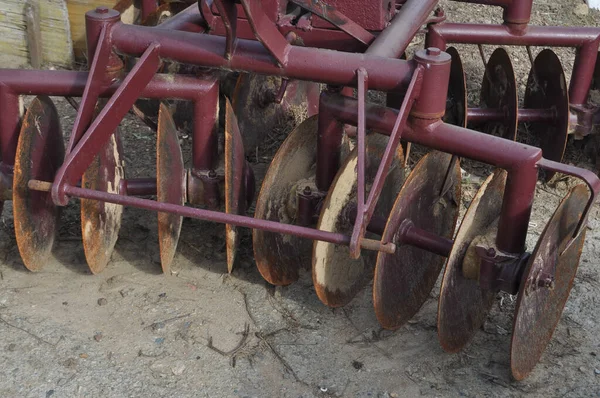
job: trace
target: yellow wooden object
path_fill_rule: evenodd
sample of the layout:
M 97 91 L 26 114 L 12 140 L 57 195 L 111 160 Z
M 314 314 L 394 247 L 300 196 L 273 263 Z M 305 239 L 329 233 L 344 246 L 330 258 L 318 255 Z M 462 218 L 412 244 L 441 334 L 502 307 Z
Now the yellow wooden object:
M 39 8 L 40 19 L 39 24 L 41 32 L 41 44 L 42 62 L 46 65 L 54 65 L 60 67 L 71 67 L 73 60 L 73 52 L 66 5 L 64 0 L 35 0 Z M 0 67 L 19 67 L 29 65 L 30 60 L 29 56 L 25 15 L 26 2 L 22 0 L 0 0 Z
M 119 2 L 116 0 L 66 0 L 69 16 L 74 53 L 77 59 L 85 59 L 86 55 L 85 19 L 85 13 L 99 6 L 106 6 L 112 8 Z M 134 9 L 132 8 L 122 13 L 122 21 L 126 23 L 132 23 L 134 16 Z

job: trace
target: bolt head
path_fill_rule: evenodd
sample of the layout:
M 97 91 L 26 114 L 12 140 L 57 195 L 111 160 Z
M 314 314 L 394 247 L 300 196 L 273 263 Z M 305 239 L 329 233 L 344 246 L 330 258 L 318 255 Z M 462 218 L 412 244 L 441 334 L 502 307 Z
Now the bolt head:
M 441 54 L 441 50 L 437 48 L 433 47 L 431 47 L 426 49 L 426 54 L 429 56 L 438 56 Z
M 100 14 L 107 14 L 109 12 L 109 8 L 105 6 L 98 6 L 95 11 Z

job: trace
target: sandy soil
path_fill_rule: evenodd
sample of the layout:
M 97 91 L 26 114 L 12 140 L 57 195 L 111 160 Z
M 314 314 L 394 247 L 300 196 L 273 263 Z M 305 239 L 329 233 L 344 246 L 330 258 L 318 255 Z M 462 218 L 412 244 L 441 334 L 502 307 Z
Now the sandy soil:
M 600 395 L 600 323 L 598 316 L 600 281 L 600 216 L 598 206 L 594 207 L 588 228 L 588 236 L 574 287 L 556 334 L 533 374 L 521 383 L 510 379 L 509 348 L 515 297 L 501 294 L 481 331 L 461 354 L 445 354 L 437 342 L 436 316 L 439 287 L 433 290 L 426 304 L 413 320 L 396 332 L 383 331 L 374 317 L 370 287 L 361 292 L 346 308 L 328 309 L 316 298 L 309 273 L 291 287 L 275 288 L 264 283 L 255 267 L 249 235 L 243 237 L 240 264 L 232 275 L 226 275 L 224 226 L 193 220 L 185 220 L 175 261 L 181 270 L 176 277 L 160 275 L 155 215 L 136 209 L 125 209 L 120 237 L 107 270 L 99 276 L 89 275 L 83 254 L 78 204 L 74 200 L 64 212 L 54 256 L 39 274 L 25 271 L 15 244 L 11 206 L 5 203 L 0 226 L 0 345 L 0 396 L 59 397 L 151 396 L 156 397 L 264 397 L 268 396 L 295 397 L 337 396 L 343 397 L 484 396 L 551 396 L 590 397 Z M 130 117 L 122 124 L 128 177 L 152 176 L 155 171 L 155 134 Z M 532 249 L 550 215 L 573 182 L 565 179 L 539 186 L 528 242 Z M 577 17 L 573 12 L 578 0 L 542 1 L 535 1 L 534 24 L 600 24 L 600 13 Z M 451 21 L 499 22 L 500 10 L 443 1 Z M 476 105 L 483 71 L 477 47 L 461 47 L 469 79 L 470 101 Z M 463 211 L 472 198 L 486 170 L 471 166 L 463 182 Z M 511 50 L 520 86 L 524 87 L 530 65 L 524 49 Z M 258 177 L 264 175 L 274 143 L 252 159 Z M 75 114 L 63 100 L 57 100 L 65 133 L 69 131 Z M 570 145 L 568 162 L 591 168 L 588 159 Z M 188 160 L 191 137 L 183 132 L 180 139 Z M 561 50 L 566 70 L 572 68 L 572 51 Z M 494 48 L 484 48 L 488 57 Z

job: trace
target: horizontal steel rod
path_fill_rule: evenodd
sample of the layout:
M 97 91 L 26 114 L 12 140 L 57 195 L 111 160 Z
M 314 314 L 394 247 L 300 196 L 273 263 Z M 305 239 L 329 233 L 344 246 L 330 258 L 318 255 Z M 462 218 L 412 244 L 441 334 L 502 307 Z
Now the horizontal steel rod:
M 371 89 L 389 91 L 401 91 L 407 87 L 416 67 L 414 62 L 362 54 L 295 46 L 290 49 L 286 66 L 279 67 L 267 49 L 258 41 L 238 39 L 233 55 L 230 60 L 224 58 L 226 39 L 222 37 L 178 31 L 165 30 L 117 23 L 112 28 L 111 39 L 115 47 L 122 52 L 136 56 L 141 55 L 152 42 L 160 45 L 160 57 L 180 62 L 202 66 L 280 76 L 342 86 L 357 86 L 356 70 L 363 67 L 369 75 L 369 85 Z
M 445 238 L 417 227 L 410 219 L 404 219 L 399 228 L 398 240 L 397 244 L 409 245 L 418 248 L 437 254 L 444 257 L 448 257 L 452 249 L 454 242 L 452 239 Z
M 270 232 L 293 235 L 303 238 L 328 242 L 335 244 L 349 246 L 351 236 L 292 225 L 245 216 L 183 206 L 174 204 L 159 202 L 153 200 L 104 192 L 67 185 L 63 190 L 68 196 L 135 207 L 152 211 L 169 213 L 185 217 L 249 228 L 262 230 Z M 396 247 L 393 243 L 384 243 L 369 239 L 364 239 L 363 249 L 369 250 L 380 251 L 391 254 L 395 253 Z M 35 180 L 30 180 L 28 186 L 33 190 L 49 192 L 52 188 L 53 183 Z
M 20 95 L 38 95 L 78 97 L 82 95 L 89 75 L 87 72 L 67 71 L 35 70 L 0 69 L 0 86 L 4 86 L 12 93 Z M 147 86 L 142 91 L 139 97 L 150 99 L 176 99 L 195 100 L 201 98 L 206 90 L 210 89 L 216 82 L 211 78 L 205 79 L 188 76 L 161 74 L 156 74 Z M 111 97 L 120 85 L 121 81 L 117 81 L 101 92 L 101 97 Z
M 519 35 L 513 34 L 508 26 L 504 25 L 452 23 L 441 23 L 430 26 L 427 41 L 428 45 L 435 46 L 445 50 L 445 45 L 449 43 L 468 44 L 504 45 L 527 46 L 580 47 L 586 44 L 597 40 L 600 36 L 600 28 L 586 27 L 529 26 L 526 31 Z
M 504 120 L 506 116 L 502 109 L 486 108 L 469 108 L 467 112 L 467 122 L 473 124 Z M 518 121 L 524 123 L 538 123 L 551 122 L 556 119 L 556 112 L 552 109 L 530 109 L 524 108 L 518 110 Z

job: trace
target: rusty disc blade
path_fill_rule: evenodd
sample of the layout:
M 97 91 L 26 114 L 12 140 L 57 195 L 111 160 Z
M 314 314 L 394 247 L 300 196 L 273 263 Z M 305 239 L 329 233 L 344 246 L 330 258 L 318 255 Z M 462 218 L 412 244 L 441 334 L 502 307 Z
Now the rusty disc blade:
M 467 121 L 467 93 L 465 73 L 462 61 L 458 52 L 455 47 L 449 47 L 446 51 L 452 58 L 447 100 L 446 111 L 444 118 L 444 122 L 457 126 L 466 127 Z
M 177 131 L 172 117 L 167 107 L 162 103 L 159 112 L 157 139 L 157 201 L 167 203 L 185 205 L 185 168 Z M 182 225 L 182 217 L 170 213 L 158 212 L 158 231 L 161 263 L 163 272 L 167 274 L 171 272 L 171 267 L 176 251 Z
M 521 380 L 528 376 L 537 363 L 550 340 L 559 321 L 573 284 L 585 239 L 585 226 L 571 242 L 573 235 L 590 196 L 588 189 L 583 185 L 578 185 L 570 190 L 555 212 L 540 238 L 533 253 L 529 259 L 520 285 L 511 343 L 511 368 L 514 379 Z M 552 287 L 540 287 L 548 278 L 552 278 Z
M 315 241 L 313 247 L 313 282 L 318 296 L 323 303 L 332 307 L 338 307 L 346 304 L 372 279 L 377 253 L 373 251 L 363 250 L 359 259 L 352 259 L 348 247 L 321 241 Z M 347 158 L 337 174 L 322 206 L 317 229 L 324 231 L 351 235 L 356 217 L 357 199 L 357 173 L 358 151 L 356 148 Z M 387 219 L 396 196 L 400 190 L 404 181 L 403 154 L 401 146 L 399 145 L 393 160 L 373 216 L 376 219 Z M 366 140 L 365 197 L 368 197 L 369 189 L 373 183 L 389 139 L 379 135 L 369 135 Z M 374 235 L 368 231 L 367 235 Z
M 313 116 L 302 123 L 287 137 L 274 157 L 264 179 L 256 203 L 255 218 L 279 222 L 285 224 L 294 224 L 296 220 L 296 190 L 309 185 L 315 192 L 316 188 L 314 180 L 316 162 L 318 129 L 317 116 Z M 296 281 L 299 276 L 299 270 L 310 266 L 311 247 L 312 241 L 291 235 L 286 235 L 253 229 L 253 246 L 255 259 L 259 270 L 264 279 L 275 285 L 287 285 Z
M 97 274 L 104 270 L 110 260 L 113 251 L 117 240 L 121 224 L 123 209 L 122 205 L 85 199 L 81 199 L 81 224 L 83 245 L 87 263 L 92 273 Z M 120 182 L 124 177 L 124 164 L 120 139 L 118 129 L 95 158 L 82 177 L 82 188 L 112 193 L 119 193 Z M 101 110 L 98 106 L 96 113 Z
M 552 50 L 545 49 L 536 58 L 532 69 L 529 75 L 524 100 L 524 107 L 530 109 L 550 109 L 554 111 L 555 117 L 553 121 L 529 123 L 529 132 L 528 143 L 542 149 L 544 158 L 558 162 L 562 161 L 568 137 L 569 121 L 570 112 L 568 88 L 563 68 L 558 57 Z M 546 181 L 551 179 L 555 173 L 548 171 L 543 171 L 542 178 Z
M 487 62 L 481 90 L 481 100 L 480 107 L 488 109 L 498 109 L 502 111 L 504 115 L 503 120 L 487 122 L 483 132 L 511 140 L 516 140 L 518 120 L 518 95 L 514 71 L 509 54 L 502 48 L 497 48 Z
M 470 205 L 457 233 L 452 250 L 449 257 L 442 282 L 438 307 L 438 336 L 443 349 L 448 352 L 458 352 L 467 344 L 474 334 L 482 325 L 495 297 L 495 293 L 481 290 L 478 278 L 467 278 L 463 272 L 469 268 L 470 262 L 476 261 L 478 257 L 474 252 L 474 243 L 485 237 L 495 236 L 497 221 L 500 215 L 507 173 L 502 170 L 498 170 L 486 180 L 477 193 Z
M 461 173 L 459 161 L 452 161 L 452 155 L 434 151 L 422 158 L 409 176 L 396 199 L 382 237 L 383 242 L 394 242 L 403 221 L 407 219 L 412 221 L 416 227 L 448 239 L 452 239 L 459 212 L 461 193 Z M 446 260 L 444 257 L 407 245 L 398 245 L 395 254 L 387 254 L 380 252 L 377 259 L 374 281 L 373 296 L 375 312 L 380 323 L 385 329 L 397 329 L 415 315 L 428 297 L 436 282 Z M 447 177 L 451 179 L 452 184 L 445 184 Z
M 14 170 L 13 185 L 13 209 L 16 239 L 21 257 L 26 267 L 32 271 L 38 271 L 44 266 L 51 254 L 57 231 L 57 227 L 60 211 L 54 204 L 49 192 L 33 191 L 28 188 L 29 180 L 53 181 L 56 172 L 64 160 L 64 145 L 58 113 L 50 98 L 43 96 L 37 96 L 31 103 L 24 117 L 18 141 Z
M 299 123 L 303 121 L 306 117 L 316 115 L 318 108 L 319 86 L 314 83 L 294 80 L 290 80 L 280 103 L 276 103 L 275 99 L 282 83 L 282 78 L 273 76 L 263 76 L 251 74 L 240 74 L 237 81 L 232 98 L 233 109 L 238 121 L 239 127 L 243 134 L 243 140 L 244 148 L 251 153 L 255 153 L 256 147 L 261 145 L 268 134 L 274 131 L 287 134 Z
M 237 122 L 237 119 L 234 113 L 230 102 L 226 99 L 225 141 L 225 201 L 226 213 L 231 214 L 241 214 L 245 213 L 246 207 L 246 198 L 244 186 L 244 182 L 246 162 L 242 138 Z M 237 227 L 226 223 L 226 238 L 227 260 L 228 273 L 231 273 L 236 259 L 240 238 Z

